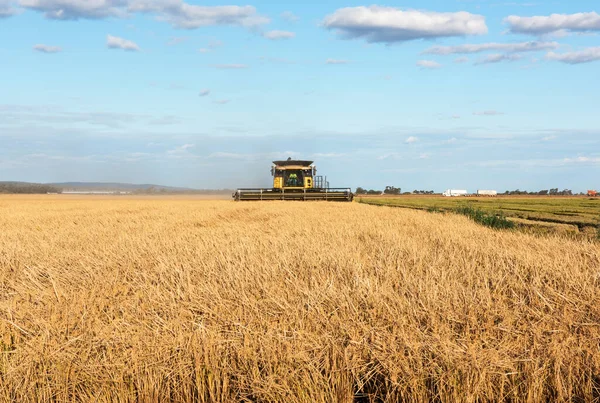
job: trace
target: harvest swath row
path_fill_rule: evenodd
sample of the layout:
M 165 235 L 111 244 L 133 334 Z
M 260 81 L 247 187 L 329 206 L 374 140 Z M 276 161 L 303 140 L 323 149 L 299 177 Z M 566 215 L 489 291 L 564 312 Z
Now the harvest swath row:
M 558 237 L 540 237 L 513 231 L 495 231 L 478 225 L 461 216 L 371 206 L 358 203 L 240 203 L 169 197 L 0 196 L 0 401 L 239 402 L 352 402 L 599 401 L 600 369 L 600 244 L 592 242 Z
M 457 207 L 468 206 L 492 213 L 501 212 L 510 218 L 526 224 L 554 224 L 572 226 L 575 230 L 595 232 L 600 222 L 600 199 L 585 197 L 572 197 L 524 196 L 501 196 L 494 198 L 450 198 L 431 196 L 392 196 L 388 197 L 359 197 L 358 202 L 383 206 L 397 207 L 433 211 L 451 211 Z

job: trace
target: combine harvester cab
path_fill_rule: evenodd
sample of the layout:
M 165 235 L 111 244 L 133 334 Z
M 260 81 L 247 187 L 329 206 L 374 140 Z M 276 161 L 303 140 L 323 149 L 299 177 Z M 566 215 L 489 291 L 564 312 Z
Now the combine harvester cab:
M 271 169 L 271 173 L 273 177 L 273 188 L 243 188 L 237 189 L 233 196 L 234 201 L 255 201 L 278 200 L 315 201 L 321 200 L 326 201 L 341 201 L 352 202 L 354 195 L 350 188 L 330 188 L 326 178 L 316 175 L 316 168 L 313 164 L 313 161 L 293 160 L 289 157 L 288 160 L 280 161 L 273 161 L 273 165 Z

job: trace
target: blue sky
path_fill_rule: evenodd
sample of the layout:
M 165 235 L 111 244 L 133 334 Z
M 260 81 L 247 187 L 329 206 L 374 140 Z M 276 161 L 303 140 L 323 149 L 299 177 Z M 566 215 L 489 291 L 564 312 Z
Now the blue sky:
M 270 161 L 289 156 L 314 160 L 333 186 L 369 187 L 400 186 L 403 190 L 461 188 L 525 189 L 570 188 L 577 191 L 600 187 L 600 16 L 597 2 L 579 0 L 554 2 L 481 0 L 370 3 L 357 1 L 304 2 L 300 4 L 267 2 L 233 3 L 167 0 L 0 0 L 0 161 L 0 180 L 47 181 L 116 181 L 210 188 L 268 186 Z

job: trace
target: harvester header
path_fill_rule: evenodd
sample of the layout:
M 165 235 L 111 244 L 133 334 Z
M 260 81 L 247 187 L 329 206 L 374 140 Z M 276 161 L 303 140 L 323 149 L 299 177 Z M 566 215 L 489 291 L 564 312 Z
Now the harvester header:
M 270 171 L 273 178 L 273 188 L 243 188 L 237 189 L 233 196 L 234 200 L 238 201 L 275 200 L 299 200 L 303 201 L 314 200 L 337 201 L 352 201 L 354 196 L 350 188 L 330 188 L 325 176 L 316 176 L 317 171 L 313 161 L 301 160 L 293 160 L 289 158 L 286 160 L 274 161 Z

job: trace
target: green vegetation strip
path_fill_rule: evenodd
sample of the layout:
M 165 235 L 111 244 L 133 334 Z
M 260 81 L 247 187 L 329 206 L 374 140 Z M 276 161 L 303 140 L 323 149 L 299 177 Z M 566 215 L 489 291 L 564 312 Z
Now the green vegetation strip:
M 510 229 L 515 228 L 515 223 L 507 219 L 503 212 L 493 212 L 495 213 L 486 212 L 480 209 L 464 205 L 466 206 L 461 206 L 448 210 L 449 209 L 442 210 L 436 207 L 431 207 L 425 208 L 428 212 L 437 213 L 447 211 L 466 216 L 477 223 L 495 229 Z M 396 207 L 395 205 L 389 204 L 372 203 L 363 199 L 359 199 L 358 202 L 368 204 Z
M 480 209 L 474 208 L 470 206 L 464 206 L 458 207 L 453 212 L 464 215 L 468 217 L 474 221 L 482 225 L 496 229 L 511 229 L 515 227 L 515 223 L 509 221 L 506 217 L 502 212 L 494 213 L 487 213 Z
M 481 220 L 492 223 L 507 221 L 511 218 L 518 218 L 533 221 L 559 224 L 576 225 L 581 231 L 585 228 L 594 228 L 600 225 L 600 199 L 583 197 L 509 197 L 487 198 L 456 198 L 405 196 L 397 197 L 358 197 L 359 202 L 368 204 L 417 209 L 433 212 L 451 212 L 465 214 L 476 220 Z M 491 217 L 486 219 L 482 218 L 484 216 Z

